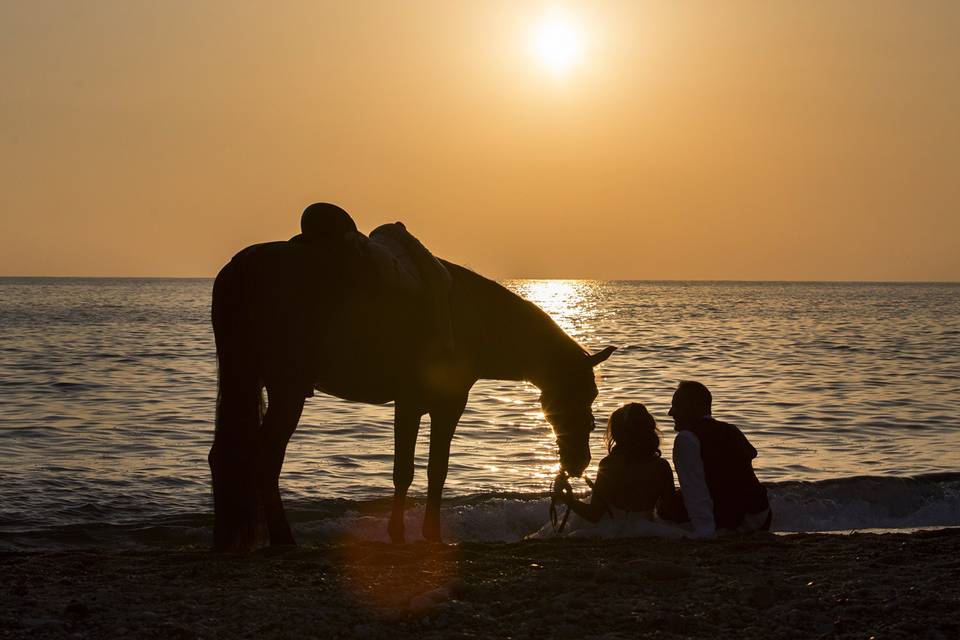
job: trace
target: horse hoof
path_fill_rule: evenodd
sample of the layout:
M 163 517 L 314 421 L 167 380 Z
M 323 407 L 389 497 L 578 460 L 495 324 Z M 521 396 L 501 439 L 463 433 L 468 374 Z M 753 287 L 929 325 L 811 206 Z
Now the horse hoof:
M 442 544 L 441 530 L 439 525 L 433 526 L 425 525 L 422 532 L 424 540 L 428 542 Z
M 257 533 L 257 527 L 252 524 L 238 526 L 230 533 L 217 535 L 215 531 L 215 540 L 213 548 L 215 552 L 234 553 L 245 553 L 253 551 L 258 547 L 261 540 Z
M 296 546 L 296 541 L 288 525 L 284 527 L 276 527 L 271 531 L 269 533 L 269 543 L 271 547 L 286 546 Z

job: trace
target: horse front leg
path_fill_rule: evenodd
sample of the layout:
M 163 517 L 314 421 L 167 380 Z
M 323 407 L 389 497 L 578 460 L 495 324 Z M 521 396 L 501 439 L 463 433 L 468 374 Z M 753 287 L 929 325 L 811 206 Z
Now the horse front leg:
M 403 543 L 405 539 L 404 510 L 407 491 L 413 479 L 415 446 L 419 430 L 422 412 L 399 400 L 395 404 L 394 431 L 395 448 L 394 459 L 393 481 L 395 490 L 392 511 L 388 526 L 388 533 L 392 543 Z
M 259 494 L 272 546 L 285 545 L 294 545 L 295 541 L 286 517 L 279 489 L 279 477 L 282 467 L 288 442 L 296 428 L 301 415 L 305 399 L 301 393 L 283 388 L 268 388 L 268 407 L 258 437 L 257 473 Z
M 428 494 L 423 526 L 423 535 L 426 540 L 433 542 L 441 542 L 441 526 L 440 511 L 443 488 L 448 471 L 450 447 L 455 430 L 466 404 L 466 397 L 431 410 L 430 448 L 428 466 Z

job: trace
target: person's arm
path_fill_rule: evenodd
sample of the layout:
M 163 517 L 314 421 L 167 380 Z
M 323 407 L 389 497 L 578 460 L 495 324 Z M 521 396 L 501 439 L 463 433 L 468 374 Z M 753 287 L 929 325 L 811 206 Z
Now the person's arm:
M 570 508 L 577 515 L 593 523 L 598 522 L 609 510 L 609 505 L 600 497 L 607 491 L 612 480 L 610 469 L 606 458 L 600 461 L 595 482 L 592 486 L 592 492 L 589 504 L 574 497 L 572 491 L 564 491 L 563 500 Z
M 598 522 L 608 510 L 606 503 L 594 491 L 591 497 L 591 501 L 586 503 L 575 498 L 569 493 L 564 493 L 564 501 L 575 514 L 593 523 Z
M 705 478 L 699 439 L 690 431 L 680 431 L 676 437 L 673 452 L 673 458 L 687 511 L 693 525 L 695 538 L 711 538 L 717 533 L 713 513 L 713 504 Z

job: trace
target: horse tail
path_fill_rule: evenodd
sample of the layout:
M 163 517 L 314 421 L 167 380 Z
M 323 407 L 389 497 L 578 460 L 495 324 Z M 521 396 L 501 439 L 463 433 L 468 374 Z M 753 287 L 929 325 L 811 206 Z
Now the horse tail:
M 259 507 L 254 469 L 255 442 L 265 411 L 262 379 L 258 369 L 254 332 L 243 286 L 242 270 L 235 259 L 222 269 L 214 282 L 211 313 L 216 345 L 218 372 L 214 442 L 208 457 L 212 478 L 215 517 L 214 526 L 214 548 L 220 550 L 239 550 L 253 547 L 259 536 Z

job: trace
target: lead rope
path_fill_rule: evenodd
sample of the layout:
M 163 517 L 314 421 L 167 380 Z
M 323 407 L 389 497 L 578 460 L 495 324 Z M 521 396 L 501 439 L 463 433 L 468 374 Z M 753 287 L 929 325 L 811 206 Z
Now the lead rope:
M 568 504 L 562 518 L 558 520 L 557 502 L 559 501 L 557 497 L 561 492 L 561 488 L 563 484 L 569 485 L 568 477 L 565 471 L 560 471 L 552 483 L 551 501 L 549 509 L 550 520 L 555 533 L 562 533 L 569 519 L 571 508 Z M 586 475 L 582 475 L 583 479 L 590 489 L 595 493 L 595 484 Z M 608 503 L 607 508 L 607 512 L 611 519 L 615 516 Z
M 555 478 L 552 484 L 551 501 L 549 509 L 549 513 L 552 526 L 555 533 L 562 533 L 569 518 L 571 509 L 568 504 L 562 519 L 558 521 L 557 505 L 558 497 L 561 493 L 563 484 L 568 484 L 568 478 L 566 472 L 561 470 Z

